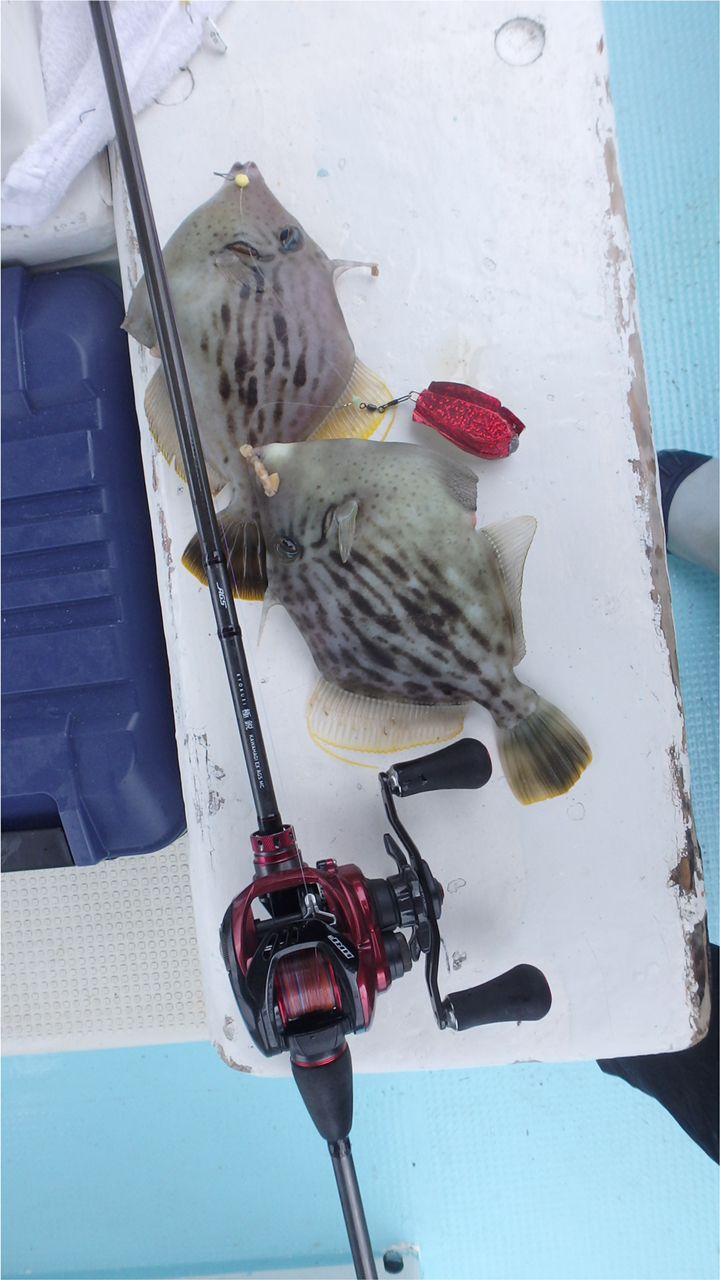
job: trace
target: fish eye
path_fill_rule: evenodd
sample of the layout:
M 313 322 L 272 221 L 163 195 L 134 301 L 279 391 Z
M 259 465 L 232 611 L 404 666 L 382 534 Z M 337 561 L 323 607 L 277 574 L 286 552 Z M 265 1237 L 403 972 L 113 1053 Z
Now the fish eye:
M 303 240 L 302 234 L 299 227 L 295 226 L 291 226 L 282 229 L 279 234 L 279 238 L 281 250 L 287 253 L 296 251 L 302 246 Z
M 295 540 L 288 536 L 280 536 L 275 543 L 275 549 L 280 556 L 289 561 L 293 561 L 299 558 L 301 551 L 301 547 Z

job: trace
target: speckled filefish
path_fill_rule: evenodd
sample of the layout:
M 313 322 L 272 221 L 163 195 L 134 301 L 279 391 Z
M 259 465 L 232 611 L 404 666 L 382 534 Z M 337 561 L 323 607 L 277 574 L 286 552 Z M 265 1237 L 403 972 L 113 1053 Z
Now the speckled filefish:
M 164 248 L 164 258 L 213 493 L 228 488 L 220 518 L 237 596 L 262 599 L 265 583 L 263 550 L 254 519 L 252 485 L 238 450 L 243 443 L 372 435 L 384 415 L 358 408 L 359 401 L 381 406 L 391 398 L 388 388 L 358 360 L 335 292 L 335 279 L 344 270 L 369 264 L 331 260 L 272 194 L 254 163 L 234 165 L 215 196 L 185 219 Z M 163 368 L 158 369 L 148 385 L 145 406 L 150 428 L 162 452 L 184 478 Z M 140 281 L 132 297 L 123 327 L 143 345 L 155 349 L 157 340 L 145 280 Z M 206 582 L 197 538 L 192 539 L 183 557 L 184 565 Z
M 416 445 L 334 440 L 326 443 L 273 444 L 257 450 L 249 462 L 274 478 L 274 496 L 262 495 L 261 523 L 267 544 L 268 603 L 281 602 L 303 634 L 323 679 L 311 702 L 311 729 L 323 744 L 369 750 L 392 750 L 444 738 L 461 730 L 464 710 L 472 700 L 487 708 L 495 721 L 498 747 L 506 777 L 515 796 L 525 804 L 563 794 L 577 781 L 592 758 L 584 736 L 563 713 L 516 677 L 514 669 L 526 653 L 520 606 L 524 562 L 536 527 L 535 518 L 524 516 L 475 530 L 477 476 L 464 466 Z

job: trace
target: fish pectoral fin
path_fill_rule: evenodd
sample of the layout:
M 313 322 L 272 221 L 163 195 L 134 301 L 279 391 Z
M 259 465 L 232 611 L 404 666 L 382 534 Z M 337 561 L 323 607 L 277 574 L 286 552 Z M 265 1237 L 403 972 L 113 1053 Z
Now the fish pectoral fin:
M 269 614 L 273 607 L 280 605 L 281 602 L 274 596 L 269 588 L 265 592 L 257 638 L 258 647 L 262 639 L 266 627 Z
M 266 556 L 264 539 L 261 529 L 255 520 L 246 520 L 234 513 L 221 513 L 217 518 L 224 543 L 233 597 L 247 601 L 263 601 L 267 587 Z M 182 563 L 203 585 L 207 585 L 208 579 L 198 535 L 194 535 L 182 556 Z
M 380 265 L 376 262 L 367 262 L 351 260 L 332 260 L 331 265 L 333 276 L 333 280 L 335 280 L 347 271 L 355 269 L 365 269 L 370 270 L 372 277 L 378 277 L 380 273 Z
M 144 276 L 138 283 L 134 291 L 126 314 L 121 327 L 142 345 L 149 348 L 155 347 L 157 343 L 157 336 L 149 300 L 147 287 Z
M 372 698 L 347 691 L 323 678 L 318 683 L 309 701 L 307 711 L 307 727 L 313 742 L 324 749 L 335 748 L 371 753 L 391 752 L 444 742 L 457 736 L 463 730 L 466 707 L 462 705 L 440 706 L 421 705 Z
M 160 451 L 168 462 L 173 465 L 179 477 L 186 482 L 186 475 L 182 461 L 177 433 L 163 368 L 161 367 L 154 373 L 147 386 L 144 404 L 151 433 Z M 209 482 L 214 495 L 220 492 L 227 482 L 205 458 Z
M 350 379 L 334 406 L 323 421 L 310 436 L 311 440 L 354 438 L 366 439 L 373 435 L 387 416 L 387 425 L 381 439 L 385 439 L 393 425 L 396 411 L 394 407 L 387 409 L 381 408 L 394 397 L 386 384 L 357 358 Z M 377 411 L 359 407 L 361 403 L 381 407 Z
M 354 499 L 349 499 L 336 508 L 333 519 L 337 528 L 339 552 L 343 563 L 348 563 L 355 535 L 356 523 L 358 511 L 358 502 Z
M 484 527 L 478 532 L 489 541 L 497 557 L 511 613 L 513 632 L 513 666 L 517 665 L 525 655 L 526 650 L 523 629 L 521 601 L 523 576 L 525 561 L 537 527 L 537 520 L 531 516 L 522 516 Z

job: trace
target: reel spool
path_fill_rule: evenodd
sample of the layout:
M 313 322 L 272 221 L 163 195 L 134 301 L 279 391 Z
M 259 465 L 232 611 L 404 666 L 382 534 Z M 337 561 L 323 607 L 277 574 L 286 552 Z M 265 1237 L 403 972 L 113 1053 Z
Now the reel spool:
M 332 967 L 326 958 L 314 949 L 280 959 L 275 972 L 275 996 L 284 1028 L 307 1017 L 342 1014 L 342 1000 Z

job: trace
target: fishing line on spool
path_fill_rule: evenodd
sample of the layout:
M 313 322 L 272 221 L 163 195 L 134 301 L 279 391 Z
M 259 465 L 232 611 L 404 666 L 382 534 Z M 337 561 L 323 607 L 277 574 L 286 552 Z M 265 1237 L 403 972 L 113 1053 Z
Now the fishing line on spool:
M 334 1012 L 342 1003 L 332 966 L 316 949 L 279 961 L 275 976 L 275 987 L 279 1010 L 284 1024 L 312 1014 Z

